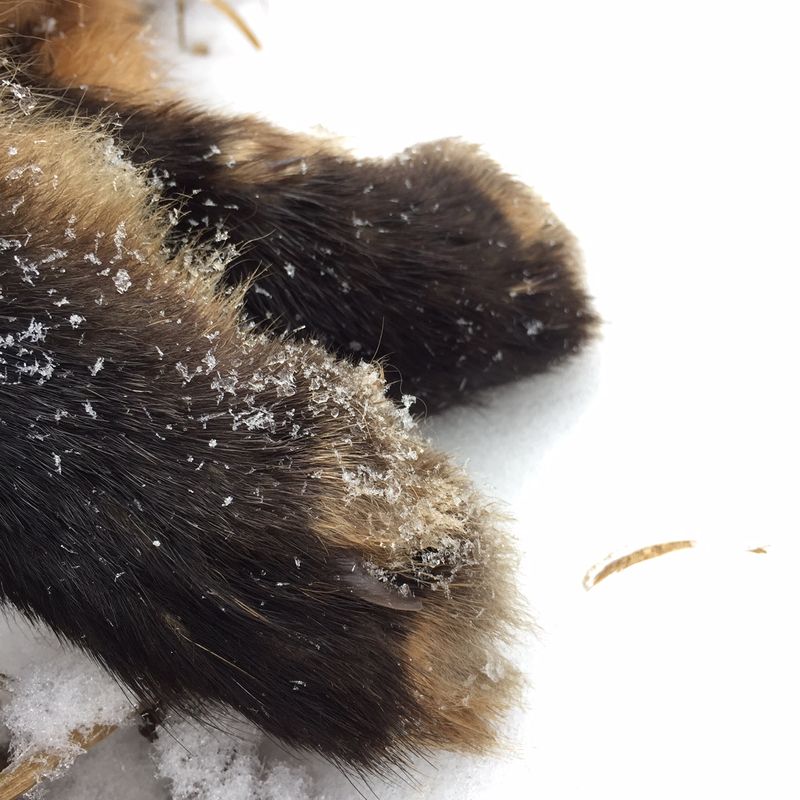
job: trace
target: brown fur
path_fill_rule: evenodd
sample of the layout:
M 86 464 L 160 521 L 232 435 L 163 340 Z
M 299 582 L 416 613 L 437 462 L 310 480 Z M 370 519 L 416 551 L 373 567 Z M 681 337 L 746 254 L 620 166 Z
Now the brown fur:
M 0 152 L 0 421 L 5 453 L 0 470 L 0 595 L 84 649 L 120 677 L 143 703 L 202 717 L 230 706 L 282 740 L 358 769 L 384 769 L 433 746 L 479 753 L 496 745 L 496 724 L 516 698 L 520 677 L 501 650 L 520 622 L 513 550 L 492 509 L 460 471 L 418 437 L 407 411 L 388 401 L 379 368 L 341 358 L 357 338 L 383 358 L 397 397 L 410 388 L 434 408 L 448 404 L 457 392 L 546 368 L 587 341 L 596 321 L 584 291 L 572 238 L 533 194 L 470 146 L 448 141 L 419 146 L 389 161 L 357 161 L 331 143 L 283 132 L 257 120 L 215 118 L 170 101 L 154 108 L 156 94 L 134 4 L 54 1 L 0 6 L 7 53 L 16 60 L 0 99 L 4 147 Z M 243 329 L 238 313 L 243 302 L 254 322 L 274 321 L 268 336 Z M 57 33 L 36 34 L 41 15 L 57 15 Z M 307 337 L 278 336 L 277 319 L 288 329 L 308 325 Z M 160 188 L 157 196 L 136 162 L 153 168 Z M 223 255 L 212 249 L 229 234 L 239 248 Z M 95 120 L 115 113 L 118 124 L 108 131 Z M 228 287 L 221 292 L 208 277 L 222 274 Z
M 4 336 L 0 413 L 4 426 L 2 557 L 0 576 L 4 598 L 84 648 L 126 681 L 142 701 L 195 714 L 228 703 L 277 736 L 357 767 L 381 768 L 410 750 L 439 746 L 475 751 L 493 745 L 494 727 L 517 678 L 490 679 L 484 671 L 511 620 L 513 556 L 488 511 L 462 475 L 406 428 L 409 420 L 383 397 L 378 373 L 334 361 L 317 347 L 248 336 L 237 327 L 236 298 L 218 297 L 204 280 L 186 278 L 183 255 L 171 260 L 164 255 L 165 227 L 138 172 L 118 161 L 102 138 L 56 120 L 3 113 L 3 137 L 16 152 L 0 151 L 0 204 L 6 243 L 2 271 Z M 383 580 L 397 599 L 388 608 L 374 602 Z M 375 588 L 351 580 L 351 567 L 368 571 Z M 422 599 L 422 610 L 405 610 L 402 591 Z M 120 293 L 113 279 L 124 268 L 131 285 Z M 248 576 L 264 570 L 266 584 Z
M 292 134 L 254 118 L 227 118 L 200 112 L 155 90 L 143 94 L 125 83 L 127 70 L 108 76 L 102 89 L 84 86 L 54 93 L 52 112 L 93 119 L 100 115 L 113 120 L 112 133 L 136 162 L 151 165 L 166 201 L 181 204 L 184 213 L 176 218 L 171 240 L 180 245 L 199 236 L 209 241 L 224 238 L 237 249 L 223 277 L 229 284 L 249 283 L 245 308 L 252 321 L 322 342 L 341 357 L 381 360 L 393 396 L 413 395 L 420 401 L 415 412 L 433 411 L 472 397 L 475 390 L 545 370 L 579 350 L 592 336 L 598 323 L 585 290 L 578 252 L 573 238 L 545 204 L 474 147 L 453 140 L 418 145 L 389 160 L 357 160 L 332 141 Z M 69 87 L 74 84 L 48 72 L 46 78 Z M 125 63 L 125 48 L 113 51 L 113 59 Z M 94 43 L 104 53 L 104 40 Z
M 158 72 L 142 30 L 142 11 L 139 5 L 131 0 L 23 0 L 23 2 L 4 2 L 0 8 L 0 26 L 29 38 L 29 50 L 34 56 L 34 68 L 41 74 L 63 85 L 108 87 L 142 95 L 153 92 L 160 83 Z

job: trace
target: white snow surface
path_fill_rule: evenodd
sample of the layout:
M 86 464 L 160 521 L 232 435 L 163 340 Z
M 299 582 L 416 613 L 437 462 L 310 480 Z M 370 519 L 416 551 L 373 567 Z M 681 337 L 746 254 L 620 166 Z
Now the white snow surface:
M 310 774 L 304 765 L 283 763 L 274 759 L 263 758 L 258 747 L 259 738 L 258 732 L 244 722 L 236 726 L 235 735 L 227 736 L 190 722 L 181 722 L 170 727 L 170 735 L 160 735 L 154 746 L 158 776 L 167 780 L 173 800 L 287 800 L 308 800 L 319 795 L 312 794 Z
M 623 798 L 796 797 L 800 659 L 793 641 L 798 588 L 797 454 L 800 450 L 796 369 L 800 196 L 796 77 L 800 67 L 790 3 L 671 2 L 538 3 L 405 0 L 401 5 L 351 0 L 249 0 L 233 3 L 264 44 L 257 53 L 217 11 L 197 0 L 188 4 L 188 39 L 211 48 L 207 58 L 177 52 L 172 4 L 164 3 L 156 27 L 174 64 L 173 80 L 202 103 L 257 113 L 289 128 L 307 130 L 323 125 L 364 155 L 388 154 L 415 142 L 454 134 L 475 142 L 545 198 L 581 241 L 590 286 L 606 323 L 602 339 L 590 351 L 555 373 L 489 393 L 479 406 L 457 410 L 426 423 L 433 441 L 463 463 L 483 490 L 505 503 L 523 552 L 522 587 L 541 626 L 522 658 L 533 687 L 508 726 L 509 753 L 498 759 L 470 759 L 443 754 L 421 763 L 405 782 L 357 784 L 365 795 L 394 800 L 460 800 L 595 797 Z M 134 728 L 120 731 L 81 759 L 45 795 L 56 800 L 167 798 L 227 799 L 346 800 L 360 796 L 347 778 L 318 759 L 181 725 L 154 749 Z M 0 671 L 15 677 L 59 660 L 58 647 L 12 617 L 0 636 Z M 585 571 L 609 553 L 689 537 L 700 546 L 631 567 L 586 592 L 581 583 Z M 746 549 L 767 545 L 764 556 Z
M 123 726 L 130 720 L 135 707 L 115 680 L 107 673 L 81 655 L 71 650 L 56 649 L 43 658 L 37 656 L 28 664 L 16 670 L 8 688 L 9 697 L 3 702 L 2 719 L 12 745 L 11 756 L 15 762 L 40 759 L 44 753 L 59 754 L 59 764 L 45 773 L 50 778 L 64 773 L 84 750 L 73 738 L 73 733 L 89 735 L 95 726 Z

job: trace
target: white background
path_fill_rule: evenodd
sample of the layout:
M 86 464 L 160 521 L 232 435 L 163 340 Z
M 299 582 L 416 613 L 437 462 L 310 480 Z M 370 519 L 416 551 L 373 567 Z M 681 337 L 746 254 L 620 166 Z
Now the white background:
M 259 54 L 221 16 L 196 0 L 189 2 L 189 40 L 210 45 L 210 58 L 177 54 L 169 3 L 157 19 L 165 56 L 174 59 L 173 79 L 202 102 L 258 113 L 293 130 L 324 126 L 364 154 L 387 154 L 424 139 L 455 135 L 481 143 L 504 167 L 535 187 L 580 239 L 590 285 L 606 323 L 597 346 L 555 374 L 511 386 L 487 396 L 482 407 L 456 411 L 427 424 L 434 443 L 452 453 L 490 494 L 506 504 L 525 555 L 523 585 L 542 630 L 524 659 L 534 688 L 509 728 L 510 755 L 495 762 L 442 757 L 416 775 L 418 788 L 373 786 L 380 798 L 557 798 L 584 795 L 614 798 L 798 797 L 799 701 L 797 639 L 798 424 L 797 353 L 799 158 L 797 26 L 791 3 L 499 2 L 250 0 L 234 3 L 263 41 Z M 152 780 L 145 743 L 124 732 L 89 756 L 49 796 L 63 800 L 116 795 L 116 799 L 165 796 Z M 700 547 L 632 567 L 586 593 L 580 584 L 586 569 L 609 553 L 685 537 L 698 540 Z M 354 798 L 354 791 L 334 772 L 317 767 L 319 797 Z M 22 633 L 3 635 L 0 670 L 12 671 Z M 755 545 L 770 545 L 765 556 L 745 552 Z

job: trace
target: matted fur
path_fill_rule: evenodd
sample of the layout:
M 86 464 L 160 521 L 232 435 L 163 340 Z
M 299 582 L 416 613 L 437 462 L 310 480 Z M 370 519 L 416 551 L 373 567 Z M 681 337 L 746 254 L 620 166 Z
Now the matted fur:
M 86 650 L 122 679 L 141 702 L 202 717 L 232 707 L 278 738 L 358 769 L 383 769 L 429 747 L 481 752 L 496 745 L 495 725 L 516 697 L 519 676 L 501 650 L 519 622 L 514 553 L 492 510 L 457 469 L 416 435 L 408 410 L 388 400 L 381 369 L 340 356 L 381 356 L 396 393 L 417 392 L 431 408 L 446 405 L 459 392 L 545 368 L 584 343 L 596 322 L 582 287 L 572 239 L 541 202 L 472 147 L 451 141 L 419 146 L 389 161 L 357 161 L 328 143 L 283 132 L 255 119 L 220 119 L 167 99 L 155 107 L 156 89 L 126 62 L 145 58 L 133 3 L 51 2 L 0 6 L 6 52 L 14 61 L 0 93 L 0 434 L 4 451 L 0 469 L 0 590 L 4 599 Z M 272 322 L 273 333 L 258 335 L 239 321 L 242 303 L 256 322 Z M 55 15 L 56 27 L 36 38 L 42 12 Z M 95 46 L 103 77 L 85 57 Z M 303 336 L 275 335 L 305 325 Z

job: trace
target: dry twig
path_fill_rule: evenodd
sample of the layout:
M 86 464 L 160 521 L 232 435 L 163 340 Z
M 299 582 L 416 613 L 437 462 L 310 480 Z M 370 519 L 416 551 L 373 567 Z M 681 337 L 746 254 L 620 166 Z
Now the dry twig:
M 14 800 L 30 790 L 43 780 L 50 773 L 57 769 L 61 762 L 61 755 L 53 752 L 42 751 L 20 762 L 13 762 L 0 773 L 0 800 Z M 119 727 L 115 725 L 95 725 L 87 731 L 75 730 L 70 733 L 70 742 L 79 747 L 84 751 L 88 750 L 113 733 Z
M 593 566 L 585 575 L 583 581 L 584 588 L 588 591 L 611 574 L 621 571 L 635 564 L 658 557 L 671 552 L 694 547 L 696 543 L 692 540 L 680 540 L 648 546 L 619 557 L 608 557 L 603 561 Z
M 239 14 L 229 3 L 224 0 L 204 0 L 209 4 L 222 13 L 237 27 L 256 49 L 260 49 L 260 42 L 251 29 Z M 177 0 L 177 5 L 179 36 L 179 41 L 181 48 L 186 49 L 185 18 L 185 0 Z
M 677 540 L 644 547 L 618 557 L 611 555 L 588 570 L 583 579 L 583 586 L 588 591 L 613 573 L 620 572 L 635 564 L 680 550 L 694 548 L 698 543 L 693 540 Z M 767 550 L 765 546 L 751 547 L 746 551 L 755 554 L 767 554 Z

